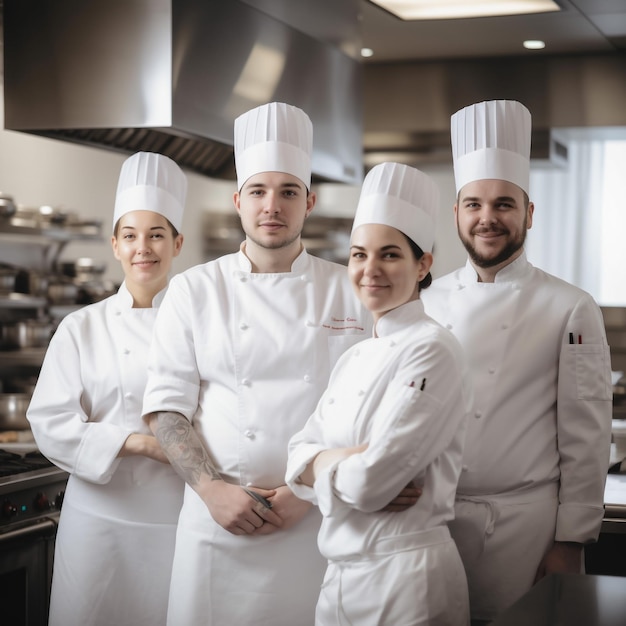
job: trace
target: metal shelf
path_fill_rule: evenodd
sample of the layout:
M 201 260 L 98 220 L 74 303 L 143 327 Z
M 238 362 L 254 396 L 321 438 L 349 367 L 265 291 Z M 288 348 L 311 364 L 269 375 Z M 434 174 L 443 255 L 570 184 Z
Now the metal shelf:
M 24 366 L 31 367 L 39 367 L 42 363 L 47 349 L 45 346 L 40 348 L 26 348 L 18 350 L 4 351 L 0 351 L 0 369 L 8 367 L 20 367 Z
M 46 307 L 48 303 L 47 299 L 44 297 L 40 297 L 19 293 L 8 293 L 10 294 L 0 295 L 0 309 L 38 309 Z
M 100 222 L 75 223 L 53 224 L 42 224 L 32 220 L 13 218 L 9 221 L 0 221 L 0 239 L 3 235 L 14 238 L 16 235 L 31 240 L 36 243 L 49 243 L 53 241 L 68 242 L 78 240 L 102 240 Z

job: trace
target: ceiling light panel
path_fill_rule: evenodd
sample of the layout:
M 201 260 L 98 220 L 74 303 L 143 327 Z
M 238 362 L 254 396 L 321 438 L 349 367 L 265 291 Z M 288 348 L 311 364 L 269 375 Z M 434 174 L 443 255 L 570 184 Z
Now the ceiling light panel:
M 453 19 L 476 17 L 485 17 L 526 14 L 560 11 L 560 6 L 553 0 L 369 0 L 373 3 L 404 20 Z

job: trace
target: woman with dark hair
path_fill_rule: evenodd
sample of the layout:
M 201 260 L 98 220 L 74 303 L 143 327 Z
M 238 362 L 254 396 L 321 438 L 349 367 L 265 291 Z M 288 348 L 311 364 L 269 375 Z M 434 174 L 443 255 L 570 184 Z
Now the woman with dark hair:
M 335 365 L 327 390 L 304 428 L 290 440 L 287 483 L 299 497 L 316 503 L 324 516 L 317 543 L 329 562 L 316 609 L 316 625 L 395 625 L 461 626 L 469 623 L 467 585 L 462 564 L 446 523 L 453 517 L 455 489 L 460 472 L 466 420 L 471 407 L 471 393 L 461 348 L 452 334 L 426 315 L 418 295 L 429 285 L 438 193 L 432 179 L 412 167 L 388 162 L 372 168 L 364 182 L 352 231 L 348 272 L 357 295 L 375 319 L 373 337 L 349 349 Z M 411 482 L 424 490 L 416 505 L 391 515 L 384 505 Z

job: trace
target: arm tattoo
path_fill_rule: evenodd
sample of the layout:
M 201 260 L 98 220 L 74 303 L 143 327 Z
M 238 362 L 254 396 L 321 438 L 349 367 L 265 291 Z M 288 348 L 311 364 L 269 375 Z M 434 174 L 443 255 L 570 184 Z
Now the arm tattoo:
M 167 412 L 158 412 L 153 419 L 155 423 L 154 434 L 177 474 L 192 487 L 198 484 L 201 474 L 208 474 L 212 480 L 222 480 L 221 476 L 213 464 L 206 450 L 199 439 L 190 422 L 183 416 L 177 413 Z

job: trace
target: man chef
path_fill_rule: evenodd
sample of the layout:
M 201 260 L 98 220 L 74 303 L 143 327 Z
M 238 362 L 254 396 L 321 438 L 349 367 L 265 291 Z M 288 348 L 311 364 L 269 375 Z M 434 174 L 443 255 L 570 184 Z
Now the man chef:
M 523 594 L 540 578 L 551 572 L 581 572 L 584 545 L 597 539 L 603 515 L 603 493 L 610 449 L 611 405 L 610 356 L 600 309 L 589 294 L 530 265 L 523 249 L 527 229 L 531 227 L 534 207 L 528 198 L 530 159 L 531 114 L 520 102 L 500 100 L 473 104 L 452 115 L 451 132 L 457 198 L 454 211 L 458 234 L 469 255 L 465 266 L 435 281 L 423 295 L 426 311 L 453 332 L 466 350 L 475 385 L 475 408 L 470 420 L 456 505 L 456 518 L 450 527 L 458 546 L 468 575 L 472 619 L 491 620 Z
M 300 626 L 312 624 L 325 564 L 317 549 L 316 538 L 321 519 L 316 508 L 294 496 L 284 483 L 288 441 L 305 423 L 327 385 L 331 369 L 343 350 L 369 335 L 372 323 L 350 287 L 346 267 L 308 255 L 301 242 L 301 230 L 316 201 L 311 186 L 312 124 L 304 111 L 284 103 L 270 103 L 247 112 L 235 120 L 235 157 L 238 190 L 233 197 L 246 237 L 239 251 L 191 269 L 174 278 L 157 320 L 143 412 L 175 469 L 187 480 L 185 499 L 179 523 L 167 622 L 174 626 L 189 624 Z

